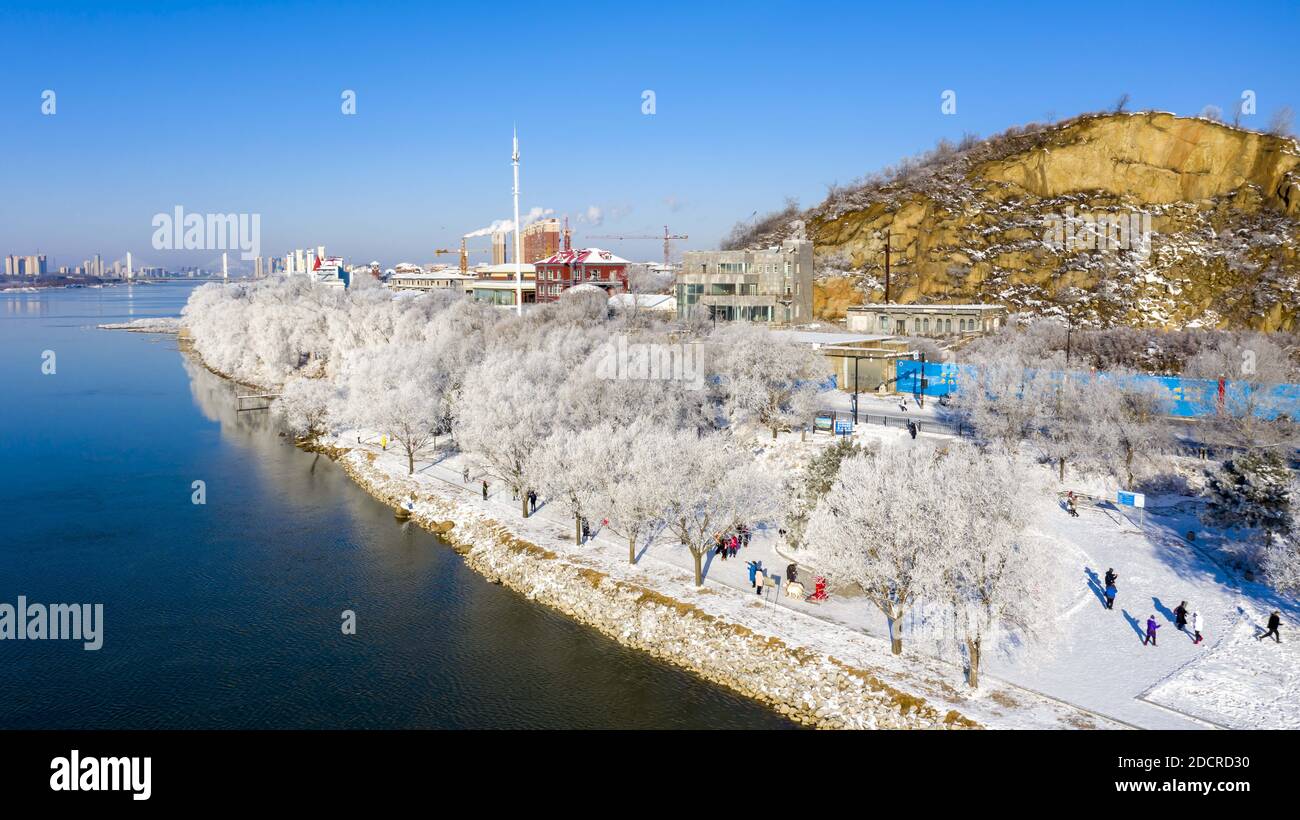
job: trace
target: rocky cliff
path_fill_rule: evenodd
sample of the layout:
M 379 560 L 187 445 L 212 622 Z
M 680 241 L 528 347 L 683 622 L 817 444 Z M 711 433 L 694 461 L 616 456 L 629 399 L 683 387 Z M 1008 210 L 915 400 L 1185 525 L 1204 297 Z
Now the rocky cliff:
M 826 201 L 801 216 L 802 227 L 815 242 L 821 273 L 816 308 L 824 318 L 838 318 L 848 304 L 884 301 L 884 247 L 888 234 L 891 250 L 891 298 L 897 302 L 998 302 L 1029 313 L 1069 313 L 1081 324 L 1094 326 L 1213 327 L 1296 330 L 1300 301 L 1300 147 L 1290 138 L 1252 132 L 1205 119 L 1159 113 L 1085 115 L 1057 125 L 1020 127 L 986 140 L 947 145 L 855 185 L 833 190 Z M 800 221 L 778 225 L 773 234 L 799 229 Z M 751 236 L 759 244 L 774 237 Z

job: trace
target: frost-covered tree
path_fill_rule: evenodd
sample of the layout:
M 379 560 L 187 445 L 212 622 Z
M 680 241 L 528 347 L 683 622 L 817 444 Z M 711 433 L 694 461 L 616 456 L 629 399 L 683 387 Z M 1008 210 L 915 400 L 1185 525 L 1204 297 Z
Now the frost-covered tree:
M 453 417 L 458 444 L 483 466 L 485 471 L 509 487 L 521 503 L 521 515 L 527 516 L 526 494 L 530 484 L 532 454 L 550 434 L 555 424 L 555 399 L 565 382 L 564 364 L 554 359 L 548 347 L 524 352 L 503 348 L 494 351 L 469 370 L 453 407 Z
M 1055 400 L 1057 394 L 1050 372 L 1059 363 L 1053 358 L 1045 358 L 1031 328 L 1031 332 L 1005 334 L 1005 344 L 997 347 L 985 346 L 971 355 L 969 365 L 958 372 L 956 405 L 957 416 L 984 441 L 1008 449 L 1017 449 L 1037 432 L 1045 407 Z
M 928 446 L 884 448 L 876 455 L 858 455 L 843 461 L 836 482 L 814 511 L 807 528 L 806 542 L 814 566 L 841 584 L 859 586 L 868 600 L 887 617 L 893 654 L 901 654 L 903 642 L 902 623 L 913 604 L 925 596 L 940 600 L 949 556 L 942 547 L 945 537 L 944 500 L 938 487 L 945 471 L 963 467 L 944 459 Z
M 1256 448 L 1282 448 L 1300 446 L 1300 419 L 1295 418 L 1291 400 L 1277 391 L 1277 385 L 1300 381 L 1300 371 L 1288 350 L 1270 335 L 1257 333 L 1219 337 L 1215 344 L 1189 359 L 1184 372 L 1188 377 L 1224 383 L 1222 397 L 1217 392 L 1211 397 L 1217 412 L 1197 427 L 1213 443 L 1241 450 Z
M 1135 486 L 1136 472 L 1140 463 L 1153 463 L 1173 451 L 1175 443 L 1174 431 L 1169 418 L 1171 408 L 1168 393 L 1157 384 L 1137 380 L 1132 373 L 1123 370 L 1088 378 L 1080 399 L 1084 418 L 1091 431 L 1088 437 L 1094 444 L 1087 460 L 1095 470 L 1108 472 L 1131 488 Z
M 602 489 L 611 472 L 612 460 L 610 446 L 614 437 L 614 429 L 606 425 L 576 432 L 560 429 L 553 432 L 531 454 L 527 472 L 532 476 L 531 486 L 547 498 L 553 499 L 574 518 L 575 544 L 582 544 L 582 522 L 584 518 L 590 519 L 602 506 Z
M 424 345 L 411 347 L 394 345 L 354 350 L 346 356 L 339 377 L 341 392 L 340 417 L 357 426 L 374 429 L 390 436 L 401 445 L 408 459 L 408 474 L 413 474 L 415 458 L 445 430 L 447 391 L 449 379 L 434 350 Z
M 629 563 L 636 563 L 636 548 L 641 539 L 662 522 L 668 506 L 671 486 L 676 480 L 673 470 L 673 446 L 676 439 L 675 434 L 657 428 L 653 422 L 643 420 L 630 427 L 616 429 L 609 438 L 610 458 L 609 471 L 600 488 L 600 505 L 609 518 L 611 529 L 627 538 Z
M 942 499 L 943 521 L 942 548 L 948 556 L 942 587 L 952 601 L 955 625 L 965 645 L 969 685 L 977 688 L 983 654 L 992 637 L 1014 630 L 1022 640 L 1033 636 L 1054 610 L 1055 573 L 1042 544 L 1027 537 L 1028 509 L 1023 500 L 1027 489 L 1026 478 L 1007 454 L 988 454 L 966 443 L 951 444 L 939 459 L 939 465 L 949 465 L 932 491 Z
M 751 526 L 778 517 L 781 512 L 781 496 L 776 478 L 753 464 L 750 458 L 723 435 L 699 436 L 691 432 L 678 432 L 668 443 L 669 482 L 666 492 L 665 522 L 668 528 L 693 557 L 696 586 L 703 586 L 702 560 L 715 545 L 717 537 L 741 525 Z
M 789 516 L 786 521 L 786 539 L 793 548 L 802 548 L 808 520 L 819 502 L 833 486 L 845 459 L 864 453 L 864 448 L 849 437 L 841 437 L 815 455 L 807 465 L 796 489 Z
M 321 378 L 293 378 L 286 382 L 274 404 L 275 411 L 298 437 L 310 437 L 324 432 L 330 408 L 336 397 L 336 388 L 329 380 Z
M 783 341 L 762 326 L 740 323 L 721 328 L 710 337 L 716 373 L 720 377 L 727 413 L 736 423 L 755 422 L 770 430 L 774 440 L 780 430 L 807 424 L 816 410 L 816 402 L 821 383 L 827 379 L 830 369 L 824 358 L 809 348 Z

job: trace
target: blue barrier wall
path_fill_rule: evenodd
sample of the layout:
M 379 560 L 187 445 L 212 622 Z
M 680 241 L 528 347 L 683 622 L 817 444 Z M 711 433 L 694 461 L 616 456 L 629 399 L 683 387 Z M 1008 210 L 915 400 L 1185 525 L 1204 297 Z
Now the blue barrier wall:
M 971 365 L 898 359 L 896 363 L 896 389 L 902 393 L 940 397 L 957 392 L 959 375 L 974 371 Z M 1179 417 L 1195 417 L 1215 414 L 1218 403 L 1218 385 L 1216 381 L 1170 376 L 1137 375 L 1133 377 L 1136 382 L 1157 384 L 1165 390 L 1170 400 L 1170 414 Z M 1262 415 L 1288 414 L 1292 417 L 1300 417 L 1300 384 L 1281 384 L 1271 387 Z M 1242 383 L 1229 381 L 1224 387 L 1228 407 L 1232 407 L 1246 389 Z

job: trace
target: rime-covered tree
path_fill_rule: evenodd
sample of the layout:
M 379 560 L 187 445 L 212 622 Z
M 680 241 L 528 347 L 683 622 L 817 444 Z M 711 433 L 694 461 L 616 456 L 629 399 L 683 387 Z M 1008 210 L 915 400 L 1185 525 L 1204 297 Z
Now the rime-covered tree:
M 602 509 L 602 488 L 612 469 L 611 446 L 614 431 L 612 427 L 601 426 L 575 432 L 563 429 L 556 430 L 534 450 L 527 472 L 532 477 L 531 487 L 546 497 L 553 499 L 574 518 L 575 544 L 582 544 L 582 520 L 589 519 Z
M 1269 335 L 1255 333 L 1220 337 L 1214 345 L 1200 352 L 1189 360 L 1184 372 L 1186 376 L 1211 381 L 1214 392 L 1210 398 L 1217 412 L 1197 426 L 1212 443 L 1243 450 L 1258 448 L 1282 449 L 1300 446 L 1300 419 L 1295 418 L 1291 400 L 1277 390 L 1278 385 L 1300 381 L 1300 369 L 1285 348 Z M 1222 396 L 1218 396 L 1217 383 L 1222 378 L 1224 386 Z
M 452 411 L 458 444 L 481 464 L 486 472 L 508 486 L 521 502 L 521 515 L 527 516 L 526 493 L 529 487 L 531 460 L 534 452 L 549 435 L 555 424 L 554 399 L 566 380 L 562 367 L 545 349 L 522 352 L 502 347 L 489 354 L 468 372 Z
M 672 448 L 676 439 L 674 433 L 658 429 L 654 423 L 644 420 L 629 427 L 615 429 L 609 437 L 610 465 L 600 489 L 600 505 L 609 517 L 611 529 L 627 539 L 629 563 L 635 563 L 637 546 L 641 539 L 662 522 L 669 503 L 671 486 L 675 481 Z
M 275 411 L 298 437 L 310 437 L 324 432 L 330 408 L 336 397 L 336 389 L 328 379 L 292 378 L 285 383 L 274 405 Z
M 408 475 L 413 473 L 416 456 L 437 439 L 447 416 L 446 405 L 449 378 L 434 350 L 424 345 L 409 347 L 394 344 L 352 351 L 345 356 L 339 379 L 342 386 L 340 416 L 353 424 L 386 433 L 401 445 L 408 459 Z
M 830 370 L 824 358 L 809 348 L 780 340 L 764 327 L 740 323 L 721 328 L 709 338 L 716 372 L 721 378 L 721 386 L 728 415 L 737 423 L 755 422 L 770 430 L 774 440 L 780 430 L 807 424 L 815 412 L 817 395 Z
M 782 511 L 779 484 L 775 477 L 760 469 L 724 435 L 700 436 L 692 432 L 679 432 L 672 437 L 668 458 L 670 481 L 667 486 L 664 519 L 668 528 L 693 557 L 696 586 L 703 585 L 702 559 L 714 546 L 716 537 L 740 525 L 750 526 L 778 517 Z
M 858 455 L 844 460 L 833 488 L 821 500 L 810 519 L 805 540 L 814 565 L 840 584 L 860 586 L 866 598 L 887 617 L 893 654 L 901 654 L 903 644 L 902 623 L 910 609 L 920 598 L 944 599 L 943 588 L 950 556 L 943 547 L 949 535 L 943 515 L 947 510 L 941 487 L 945 472 L 964 468 L 926 446 L 908 447 L 884 447 L 877 455 Z
M 993 637 L 1013 630 L 1023 640 L 1034 636 L 1049 613 L 1054 611 L 1054 567 L 1045 554 L 1045 545 L 1027 536 L 1026 477 L 1006 454 L 988 454 L 966 443 L 952 443 L 939 458 L 940 466 L 947 464 L 952 468 L 943 471 L 933 492 L 942 499 L 943 521 L 942 547 L 948 557 L 942 588 L 952 601 L 955 625 L 965 645 L 969 685 L 976 688 L 984 652 Z

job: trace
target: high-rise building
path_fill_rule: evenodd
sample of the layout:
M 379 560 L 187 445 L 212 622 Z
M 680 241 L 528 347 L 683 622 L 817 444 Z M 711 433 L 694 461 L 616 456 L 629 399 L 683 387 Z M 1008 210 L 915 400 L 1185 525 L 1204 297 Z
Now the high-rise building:
M 522 245 L 523 263 L 530 264 L 551 257 L 560 250 L 561 225 L 558 218 L 547 218 L 533 223 L 524 228 L 521 235 Z
M 506 264 L 508 258 L 507 247 L 508 233 L 503 231 L 498 231 L 491 234 L 491 243 L 492 265 L 499 265 Z

